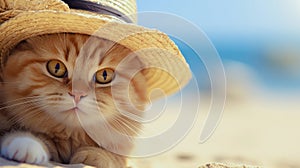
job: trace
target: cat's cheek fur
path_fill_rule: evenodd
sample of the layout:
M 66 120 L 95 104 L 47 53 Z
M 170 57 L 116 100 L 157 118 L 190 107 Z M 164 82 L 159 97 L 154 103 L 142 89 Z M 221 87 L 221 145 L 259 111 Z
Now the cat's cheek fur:
M 108 40 L 95 38 L 87 50 L 86 43 L 90 37 L 86 35 L 74 34 L 54 34 L 34 37 L 27 40 L 16 47 L 11 53 L 3 71 L 3 85 L 0 89 L 0 103 L 6 106 L 0 112 L 1 125 L 0 123 L 1 152 L 2 156 L 22 162 L 31 162 L 39 164 L 50 159 L 49 151 L 52 161 L 63 163 L 82 163 L 104 167 L 125 167 L 125 159 L 127 158 L 108 151 L 114 151 L 121 154 L 128 154 L 133 145 L 130 138 L 137 135 L 141 128 L 140 124 L 120 114 L 119 108 L 134 115 L 140 116 L 148 99 L 146 92 L 146 80 L 143 72 L 132 76 L 143 65 L 135 56 L 125 62 L 122 60 L 132 53 L 132 51 L 114 42 Z M 106 67 L 114 69 L 118 73 L 114 80 L 118 87 L 97 87 L 91 91 L 97 94 L 82 98 L 76 107 L 81 110 L 76 113 L 73 97 L 68 93 L 75 89 L 73 86 L 79 87 L 76 83 L 84 79 L 85 84 L 91 82 L 96 71 Z M 68 68 L 68 79 L 64 81 L 52 77 L 47 70 L 46 63 L 54 59 L 61 60 Z M 19 130 L 24 128 L 33 134 L 23 132 L 8 133 L 12 130 Z M 124 79 L 125 83 L 117 82 L 117 79 Z M 116 102 L 120 102 L 122 106 L 116 106 Z M 33 135 L 43 138 L 41 140 Z M 107 123 L 103 122 L 103 117 Z M 116 160 L 120 160 L 117 165 Z M 47 150 L 45 144 L 49 147 Z
M 4 136 L 1 142 L 1 156 L 10 160 L 11 160 L 33 164 L 41 164 L 43 165 L 48 163 L 49 161 L 49 156 L 48 151 L 46 147 L 40 140 L 29 133 L 15 132 Z

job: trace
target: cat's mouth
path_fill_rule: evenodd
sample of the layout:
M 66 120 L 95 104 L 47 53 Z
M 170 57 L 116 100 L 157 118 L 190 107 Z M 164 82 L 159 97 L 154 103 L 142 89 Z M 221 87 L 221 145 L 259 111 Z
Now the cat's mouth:
M 77 107 L 74 107 L 70 109 L 65 111 L 64 112 L 68 114 L 76 114 L 82 111 Z
M 70 109 L 71 110 L 78 110 L 80 109 L 76 106 Z
M 63 114 L 67 116 L 71 116 L 69 117 L 73 116 L 71 117 L 78 116 L 87 116 L 88 114 L 80 108 L 78 106 L 74 106 L 74 107 L 64 111 L 62 111 L 62 115 Z

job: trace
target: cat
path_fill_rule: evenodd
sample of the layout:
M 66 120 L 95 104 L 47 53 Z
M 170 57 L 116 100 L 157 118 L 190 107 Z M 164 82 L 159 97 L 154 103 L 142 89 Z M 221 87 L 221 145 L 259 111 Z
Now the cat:
M 128 152 L 132 148 L 131 137 L 136 136 L 141 128 L 140 123 L 120 113 L 122 111 L 137 113 L 143 111 L 148 102 L 146 91 L 146 81 L 142 70 L 143 64 L 131 50 L 117 43 L 101 38 L 80 34 L 62 33 L 32 37 L 19 43 L 11 52 L 5 63 L 1 76 L 0 101 L 1 101 L 0 116 L 1 156 L 14 161 L 36 164 L 46 164 L 52 161 L 67 164 L 81 163 L 98 167 L 125 167 L 127 158 L 121 154 Z M 118 150 L 123 151 L 118 154 Z

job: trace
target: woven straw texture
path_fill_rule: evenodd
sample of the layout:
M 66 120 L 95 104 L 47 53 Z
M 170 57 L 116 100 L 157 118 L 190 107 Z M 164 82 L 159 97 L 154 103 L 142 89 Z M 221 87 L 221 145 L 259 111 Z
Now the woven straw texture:
M 112 16 L 101 14 L 97 14 L 76 10 L 70 9 L 68 5 L 59 0 L 0 0 L 0 61 L 1 69 L 5 66 L 5 62 L 9 54 L 10 50 L 23 40 L 37 35 L 68 32 L 84 34 L 96 36 L 114 41 L 125 46 L 138 54 L 140 59 L 149 67 L 144 70 L 147 80 L 148 93 L 157 88 L 164 92 L 164 94 L 168 95 L 177 91 L 185 85 L 191 77 L 191 73 L 188 65 L 176 45 L 171 41 L 167 35 L 159 31 L 131 24 L 126 23 Z M 135 14 L 136 10 L 136 4 L 134 0 L 101 0 L 94 1 L 114 8 L 125 14 L 135 22 L 136 18 Z M 161 97 L 163 94 L 152 95 L 153 98 Z

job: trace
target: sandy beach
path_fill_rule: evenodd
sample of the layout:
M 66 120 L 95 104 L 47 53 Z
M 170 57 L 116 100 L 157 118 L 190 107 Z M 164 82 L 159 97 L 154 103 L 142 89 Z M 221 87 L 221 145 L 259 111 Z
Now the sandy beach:
M 285 168 L 296 168 L 300 167 L 300 163 L 299 159 L 300 153 L 299 145 L 300 139 L 300 134 L 298 130 L 300 127 L 300 114 L 299 93 L 292 91 L 288 92 L 284 91 L 282 92 L 271 90 L 262 86 L 248 75 L 246 81 L 239 81 L 238 84 L 234 78 L 230 78 L 230 74 L 228 75 L 227 94 L 226 101 L 222 118 L 213 135 L 205 142 L 201 144 L 199 140 L 200 134 L 210 107 L 210 97 L 205 94 L 201 94 L 201 98 L 199 104 L 199 112 L 192 128 L 184 137 L 180 142 L 170 149 L 161 151 L 149 157 L 135 158 L 130 158 L 130 166 L 142 168 L 164 168 L 168 167 L 177 168 L 196 168 L 211 163 L 220 163 L 234 167 L 242 167 L 245 165 L 256 167 Z M 145 125 L 144 131 L 144 135 L 151 136 L 158 134 L 163 134 L 178 118 L 178 114 L 183 112 L 183 117 L 190 117 L 193 107 L 178 111 L 175 101 L 170 103 L 163 113 L 158 115 L 155 119 Z M 135 150 L 146 150 L 152 146 L 137 145 Z M 195 103 L 195 98 L 191 94 L 188 103 Z M 7 161 L 0 159 L 1 166 L 7 165 Z M 221 167 L 223 166 L 211 164 L 211 167 Z M 9 161 L 8 165 L 18 165 Z M 172 141 L 172 139 L 165 138 L 165 141 Z M 245 74 L 245 72 L 237 70 L 235 71 Z M 27 166 L 21 163 L 20 167 Z M 232 75 L 238 78 L 239 75 Z M 81 164 L 76 167 L 82 167 Z
M 299 106 L 296 101 L 287 101 L 283 102 L 280 98 L 273 97 L 272 100 L 264 98 L 260 99 L 248 99 L 238 102 L 234 100 L 227 99 L 227 101 L 222 119 L 215 132 L 209 140 L 202 144 L 198 143 L 201 130 L 206 114 L 204 113 L 199 115 L 197 121 L 192 129 L 184 139 L 172 149 L 152 157 L 145 158 L 131 159 L 131 163 L 133 167 L 152 168 L 163 168 L 167 167 L 180 168 L 196 168 L 202 165 L 215 162 L 230 165 L 234 167 L 238 167 L 238 165 L 249 165 L 262 167 L 279 168 L 293 168 L 300 167 L 300 163 L 299 159 L 300 153 L 299 147 L 300 135 L 298 129 L 300 125 L 299 121 L 300 117 L 299 111 Z M 239 106 L 235 105 L 239 102 Z
M 227 77 L 227 97 L 222 118 L 217 128 L 212 136 L 204 143 L 200 144 L 199 141 L 200 134 L 208 112 L 210 99 L 204 96 L 201 100 L 199 114 L 194 126 L 187 136 L 176 146 L 170 150 L 159 155 L 143 159 L 136 159 L 137 167 L 145 167 L 146 164 L 149 168 L 169 167 L 178 168 L 190 168 L 205 164 L 209 162 L 213 162 L 237 165 L 249 165 L 274 168 L 296 168 L 300 167 L 300 160 L 299 162 L 300 150 L 299 146 L 300 138 L 300 134 L 298 130 L 300 127 L 300 116 L 299 93 L 295 90 L 271 90 L 261 84 L 254 76 L 250 75 L 251 71 L 248 72 L 235 69 L 235 73 L 230 72 Z
M 186 168 L 195 167 L 210 162 L 216 162 L 228 164 L 243 164 L 274 168 L 291 167 L 300 167 L 300 163 L 299 159 L 300 153 L 299 147 L 300 135 L 298 129 L 300 125 L 299 121 L 300 117 L 299 110 L 299 105 L 294 101 L 287 101 L 283 102 L 280 98 L 273 97 L 272 99 L 247 99 L 240 102 L 228 99 L 226 104 L 224 113 L 222 119 L 215 132 L 208 141 L 202 144 L 199 143 L 199 138 L 204 119 L 206 114 L 201 114 L 192 130 L 185 138 L 185 139 L 172 149 L 162 154 L 152 157 L 144 159 L 136 159 L 138 167 L 145 167 L 146 164 L 148 168 L 166 167 Z

